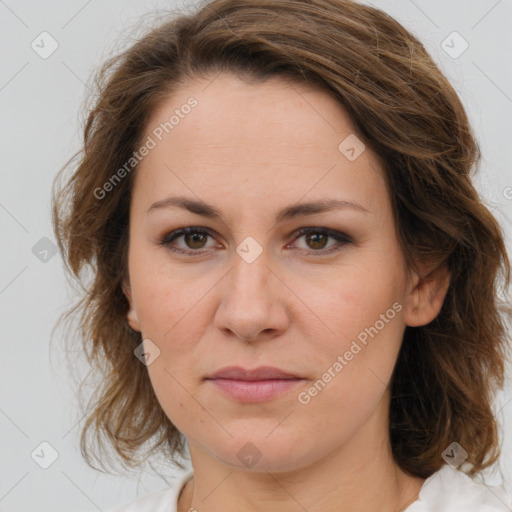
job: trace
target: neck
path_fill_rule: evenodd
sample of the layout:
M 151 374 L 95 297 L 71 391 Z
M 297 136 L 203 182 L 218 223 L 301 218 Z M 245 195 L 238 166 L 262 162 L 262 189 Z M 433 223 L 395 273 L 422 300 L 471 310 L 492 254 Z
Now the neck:
M 311 512 L 402 512 L 416 500 L 424 479 L 408 475 L 400 469 L 393 459 L 387 430 L 382 430 L 382 418 L 377 415 L 359 430 L 349 441 L 344 443 L 324 457 L 304 467 L 280 472 L 246 470 L 227 465 L 203 451 L 200 446 L 189 440 L 189 448 L 195 475 L 180 497 L 178 512 L 193 510 L 204 512 L 233 512 L 243 510 L 249 512 L 265 512 L 269 510 L 278 510 L 284 512 L 296 512 L 301 509 Z

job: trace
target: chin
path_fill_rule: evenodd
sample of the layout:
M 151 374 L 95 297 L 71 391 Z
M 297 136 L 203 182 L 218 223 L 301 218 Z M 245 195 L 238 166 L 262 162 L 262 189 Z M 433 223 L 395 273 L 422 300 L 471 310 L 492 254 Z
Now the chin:
M 295 436 L 283 429 L 279 432 L 266 429 L 253 434 L 243 434 L 239 432 L 229 439 L 224 438 L 224 442 L 209 440 L 205 445 L 214 447 L 210 452 L 212 456 L 224 464 L 238 470 L 245 470 L 253 472 L 284 472 L 298 469 L 312 462 L 318 454 L 317 447 L 313 445 L 309 446 L 303 437 L 299 435 Z

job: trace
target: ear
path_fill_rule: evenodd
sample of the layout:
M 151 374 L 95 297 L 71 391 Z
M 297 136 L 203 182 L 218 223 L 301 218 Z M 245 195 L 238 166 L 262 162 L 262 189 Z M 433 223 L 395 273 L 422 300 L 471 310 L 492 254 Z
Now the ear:
M 130 308 L 127 314 L 127 320 L 129 325 L 132 329 L 136 331 L 141 332 L 139 320 L 136 312 L 133 306 L 133 302 L 131 290 L 130 286 L 126 278 L 122 283 L 122 289 L 129 303 Z
M 407 326 L 415 327 L 419 326 L 426 325 L 436 318 L 441 309 L 450 284 L 451 277 L 447 268 L 444 266 L 432 272 L 428 273 L 421 277 L 414 273 L 411 282 L 411 287 L 406 300 L 404 321 Z

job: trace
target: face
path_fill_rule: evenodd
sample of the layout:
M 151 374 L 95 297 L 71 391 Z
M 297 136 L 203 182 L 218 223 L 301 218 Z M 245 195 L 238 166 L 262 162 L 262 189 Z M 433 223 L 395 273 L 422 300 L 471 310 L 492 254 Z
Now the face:
M 212 80 L 195 81 L 168 99 L 149 121 L 144 139 L 154 142 L 136 171 L 130 211 L 129 279 L 124 289 L 131 306 L 128 316 L 129 326 L 142 333 L 146 350 L 152 355 L 147 368 L 157 397 L 167 416 L 186 437 L 194 451 L 231 466 L 250 469 L 246 455 L 258 458 L 257 470 L 285 470 L 305 466 L 350 443 L 358 435 L 385 434 L 389 398 L 388 385 L 406 326 L 426 323 L 436 316 L 442 297 L 422 307 L 418 278 L 407 276 L 382 170 L 375 156 L 355 138 L 353 126 L 343 108 L 325 92 L 276 79 L 251 85 L 225 73 Z M 270 365 L 295 377 L 281 380 L 260 374 L 260 382 L 248 382 L 243 378 L 210 379 L 215 372 L 234 365 L 248 370 Z

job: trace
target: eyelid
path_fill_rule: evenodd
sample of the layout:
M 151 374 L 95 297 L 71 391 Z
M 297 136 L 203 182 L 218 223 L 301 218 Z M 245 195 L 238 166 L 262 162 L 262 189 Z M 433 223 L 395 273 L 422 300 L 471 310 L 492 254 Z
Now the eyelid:
M 329 236 L 335 239 L 338 239 L 342 241 L 351 242 L 353 241 L 350 236 L 340 231 L 333 229 L 322 227 L 303 227 L 305 228 L 300 228 L 294 232 L 295 239 L 301 236 L 310 232 L 321 233 Z

